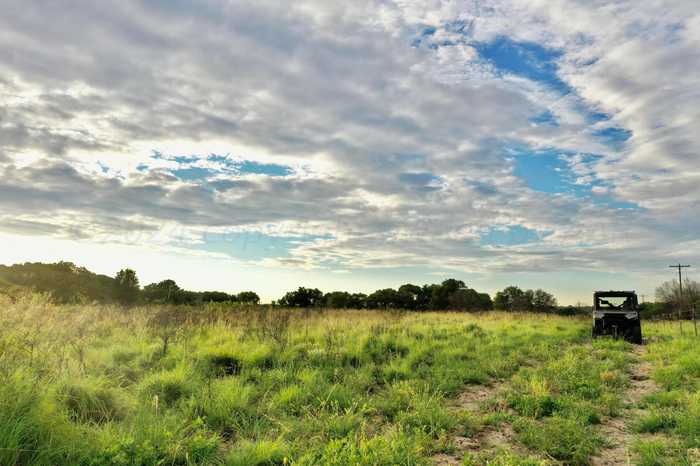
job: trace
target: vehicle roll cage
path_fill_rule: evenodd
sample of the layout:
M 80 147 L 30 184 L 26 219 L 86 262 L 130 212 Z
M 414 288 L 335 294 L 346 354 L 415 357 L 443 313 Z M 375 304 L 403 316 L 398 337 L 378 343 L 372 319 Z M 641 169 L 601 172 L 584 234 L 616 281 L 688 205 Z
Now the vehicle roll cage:
M 594 310 L 611 312 L 618 311 L 623 311 L 638 310 L 638 305 L 637 296 L 635 291 L 596 291 L 594 294 Z M 621 304 L 617 305 L 604 298 L 625 298 L 625 301 Z

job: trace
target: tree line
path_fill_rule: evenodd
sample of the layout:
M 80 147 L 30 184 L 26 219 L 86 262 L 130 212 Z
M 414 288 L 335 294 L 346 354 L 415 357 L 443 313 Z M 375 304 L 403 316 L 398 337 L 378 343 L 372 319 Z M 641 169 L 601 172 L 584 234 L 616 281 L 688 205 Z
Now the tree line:
M 316 288 L 300 287 L 296 290 L 287 293 L 273 304 L 284 307 L 301 307 L 305 308 L 322 307 L 341 309 L 401 309 L 417 311 L 442 310 L 485 311 L 491 310 L 551 312 L 557 309 L 557 301 L 553 295 L 543 290 L 522 290 L 515 286 L 510 286 L 496 294 L 493 300 L 488 293 L 479 292 L 469 287 L 461 280 L 450 278 L 439 284 L 427 284 L 420 286 L 413 284 L 404 284 L 397 289 L 389 288 L 380 289 L 370 294 L 336 291 L 325 293 Z
M 160 304 L 193 305 L 213 302 L 224 303 L 259 304 L 260 300 L 259 296 L 253 291 L 245 291 L 235 294 L 218 291 L 191 291 L 180 288 L 174 280 L 168 279 L 147 285 L 141 289 L 138 278 L 135 271 L 131 269 L 121 269 L 114 278 L 117 299 L 121 304 L 131 305 L 140 303 L 149 304 Z
M 191 291 L 180 288 L 174 280 L 166 280 L 141 287 L 136 272 L 131 269 L 122 269 L 113 277 L 97 274 L 69 262 L 60 262 L 52 264 L 34 263 L 17 264 L 10 266 L 0 266 L 0 289 L 25 288 L 50 295 L 53 301 L 64 304 L 91 303 L 117 303 L 125 305 L 146 304 L 173 304 L 192 305 L 210 302 L 230 302 L 250 304 L 259 304 L 260 298 L 255 292 L 245 291 L 235 294 L 216 291 Z

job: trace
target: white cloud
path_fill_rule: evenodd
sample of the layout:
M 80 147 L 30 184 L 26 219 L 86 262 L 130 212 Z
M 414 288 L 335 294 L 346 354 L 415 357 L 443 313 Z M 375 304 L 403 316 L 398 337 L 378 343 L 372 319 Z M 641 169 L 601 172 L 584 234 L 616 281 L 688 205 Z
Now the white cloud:
M 700 20 L 693 2 L 574 1 L 411 1 L 363 2 L 299 1 L 291 5 L 272 1 L 136 2 L 52 4 L 6 1 L 0 24 L 0 230 L 88 241 L 142 232 L 141 241 L 164 247 L 178 243 L 168 224 L 194 243 L 206 232 L 235 229 L 328 236 L 333 239 L 301 244 L 287 257 L 264 261 L 266 266 L 334 267 L 339 270 L 379 267 L 425 267 L 483 271 L 652 268 L 657 260 L 683 251 L 688 259 L 700 257 L 690 231 L 700 226 L 686 215 L 700 202 L 700 136 L 697 132 Z M 473 43 L 501 36 L 560 50 L 559 77 L 575 91 L 566 96 L 542 83 L 511 74 L 501 75 L 479 57 Z M 571 151 L 570 167 L 581 186 L 596 182 L 589 197 L 535 192 L 513 173 L 514 161 L 504 147 L 514 144 Z M 180 180 L 168 173 L 176 163 L 150 160 L 153 149 L 172 155 L 217 154 L 295 167 L 295 175 L 285 178 L 230 176 L 218 185 Z M 488 249 L 479 244 L 477 231 L 511 223 L 553 233 L 535 245 Z M 613 127 L 628 129 L 633 137 L 621 147 L 606 146 L 594 131 Z M 645 210 L 621 211 L 598 202 L 610 197 L 640 205 Z M 433 26 L 436 48 L 411 46 L 427 26 Z M 401 174 L 433 174 L 440 183 L 404 183 Z M 550 111 L 557 125 L 533 124 L 531 119 Z M 611 114 L 610 121 L 591 122 L 592 110 Z M 580 157 L 587 153 L 601 154 L 593 163 Z M 144 161 L 151 161 L 151 172 L 136 170 Z

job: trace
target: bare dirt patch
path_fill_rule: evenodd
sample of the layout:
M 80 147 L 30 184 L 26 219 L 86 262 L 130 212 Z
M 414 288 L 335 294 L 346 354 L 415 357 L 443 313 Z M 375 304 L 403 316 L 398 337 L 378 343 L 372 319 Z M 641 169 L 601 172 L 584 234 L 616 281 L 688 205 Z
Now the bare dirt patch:
M 456 409 L 460 409 L 475 412 L 482 410 L 485 403 L 502 389 L 503 384 L 501 381 L 486 385 L 475 385 L 469 387 L 458 396 L 453 406 Z
M 523 447 L 519 448 L 515 437 L 515 433 L 509 424 L 503 423 L 496 427 L 488 427 L 472 437 L 457 436 L 452 439 L 456 451 L 434 455 L 433 460 L 435 465 L 442 466 L 448 466 L 461 465 L 465 454 L 469 452 L 473 453 L 491 451 L 498 449 L 510 449 L 518 452 Z M 502 391 L 505 382 L 497 382 L 487 385 L 471 386 L 459 395 L 452 406 L 453 410 L 464 410 L 476 414 L 484 411 L 486 403 Z
M 634 464 L 631 448 L 635 436 L 631 430 L 632 422 L 642 416 L 646 411 L 639 406 L 644 397 L 657 391 L 658 387 L 651 377 L 652 365 L 648 362 L 643 360 L 646 350 L 645 346 L 640 345 L 634 347 L 634 354 L 639 360 L 632 367 L 630 378 L 631 384 L 624 397 L 625 409 L 620 417 L 604 419 L 599 431 L 610 445 L 601 451 L 597 456 L 592 458 L 591 462 L 592 466 L 611 466 L 630 465 Z

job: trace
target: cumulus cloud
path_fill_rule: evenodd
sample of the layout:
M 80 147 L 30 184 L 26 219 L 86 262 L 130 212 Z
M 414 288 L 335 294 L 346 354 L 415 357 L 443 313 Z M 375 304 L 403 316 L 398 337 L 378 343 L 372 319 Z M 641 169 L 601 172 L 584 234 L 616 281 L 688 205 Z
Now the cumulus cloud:
M 180 231 L 171 243 L 198 242 L 207 231 L 251 231 L 320 236 L 297 245 L 284 257 L 260 260 L 264 265 L 349 268 L 386 267 L 444 267 L 460 270 L 549 270 L 635 266 L 641 270 L 678 250 L 665 245 L 670 239 L 687 243 L 687 256 L 698 257 L 686 212 L 698 206 L 700 195 L 697 134 L 700 21 L 692 2 L 574 1 L 423 1 L 293 2 L 244 1 L 116 2 L 108 8 L 88 2 L 60 3 L 8 1 L 0 25 L 0 230 L 98 240 L 106 235 L 126 238 L 130 232 Z M 514 147 L 536 154 L 543 149 L 560 151 L 574 189 L 544 192 L 519 174 Z M 169 153 L 156 164 L 152 153 L 172 146 L 173 139 L 200 147 L 231 147 L 233 158 L 284 167 L 276 174 L 223 169 L 208 153 Z M 515 225 L 546 234 L 533 244 L 489 246 L 478 241 L 485 230 Z M 509 55 L 499 61 L 484 52 L 500 39 Z M 195 176 L 177 176 L 177 169 L 198 169 Z

